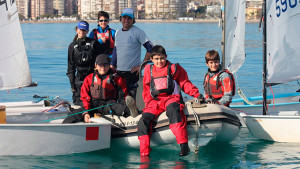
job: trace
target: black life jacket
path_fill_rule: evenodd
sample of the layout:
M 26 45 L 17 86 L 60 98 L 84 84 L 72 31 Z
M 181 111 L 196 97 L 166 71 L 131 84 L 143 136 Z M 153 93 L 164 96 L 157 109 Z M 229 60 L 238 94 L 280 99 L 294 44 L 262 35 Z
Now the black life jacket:
M 176 72 L 177 68 L 177 62 L 175 65 L 175 70 L 173 74 L 171 74 L 171 66 L 174 65 L 170 63 L 168 66 L 167 73 L 167 75 L 160 77 L 153 78 L 152 72 L 153 66 L 154 65 L 150 65 L 150 73 L 151 77 L 150 86 L 150 91 L 151 95 L 154 99 L 158 98 L 156 97 L 163 94 L 171 95 L 174 91 L 175 87 L 175 85 L 173 81 L 173 76 Z
M 92 73 L 94 64 L 94 60 L 95 61 L 92 55 L 93 46 L 94 40 L 90 41 L 86 39 L 85 40 L 85 41 L 79 43 L 77 39 L 75 44 L 74 42 L 74 63 L 75 63 L 78 74 L 87 74 L 85 75 Z M 83 44 L 84 43 L 86 44 Z
M 90 91 L 92 99 L 111 100 L 116 100 L 117 98 L 117 88 L 114 79 L 117 75 L 115 74 L 109 74 L 103 79 L 98 78 L 100 77 L 96 77 L 96 71 L 94 71 L 92 79 L 92 83 L 90 89 Z M 99 85 L 98 79 L 99 80 L 101 81 Z M 96 81 L 98 83 L 95 83 L 95 79 Z

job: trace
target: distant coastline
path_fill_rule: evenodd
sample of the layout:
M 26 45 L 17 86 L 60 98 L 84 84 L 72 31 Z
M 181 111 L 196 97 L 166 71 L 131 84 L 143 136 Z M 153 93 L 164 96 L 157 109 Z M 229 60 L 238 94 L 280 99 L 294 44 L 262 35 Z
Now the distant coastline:
M 218 23 L 219 21 L 219 19 L 197 19 L 193 20 L 136 20 L 137 24 L 138 22 L 145 23 Z M 29 21 L 19 21 L 22 23 L 76 23 L 79 21 L 69 20 L 33 20 Z M 258 20 L 246 20 L 246 23 L 257 23 L 260 21 Z M 96 23 L 96 20 L 86 20 L 90 23 Z M 113 21 L 109 21 L 112 23 L 121 22 L 118 20 L 111 20 Z

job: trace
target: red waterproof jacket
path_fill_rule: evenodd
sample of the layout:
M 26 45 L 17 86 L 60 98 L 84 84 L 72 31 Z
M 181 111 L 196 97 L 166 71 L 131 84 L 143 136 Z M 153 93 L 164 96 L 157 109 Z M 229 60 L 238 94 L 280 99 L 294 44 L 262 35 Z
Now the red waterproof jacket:
M 106 101 L 109 100 L 113 100 L 117 101 L 124 100 L 127 95 L 127 93 L 126 80 L 123 78 L 119 76 L 112 78 L 113 74 L 109 73 L 105 76 L 102 77 L 102 79 L 95 73 L 90 73 L 85 79 L 81 88 L 81 99 L 83 103 L 85 109 L 87 110 L 91 108 L 91 100 L 94 99 L 98 99 Z M 93 79 L 94 77 L 94 81 L 93 83 Z M 94 85 L 91 84 L 94 83 Z
M 173 74 L 172 78 L 180 87 L 183 92 L 195 98 L 196 98 L 200 95 L 199 92 L 198 88 L 192 84 L 190 80 L 188 78 L 187 72 L 178 64 L 173 64 L 172 63 L 171 70 L 171 74 Z M 144 103 L 145 101 L 145 106 L 147 106 L 147 103 L 154 99 L 151 95 L 150 87 L 151 79 L 150 65 L 146 65 L 145 67 L 143 81 L 143 94 L 142 92 Z M 166 64 L 163 68 L 159 68 L 153 65 L 152 72 L 152 77 L 154 78 L 167 76 L 168 72 L 168 65 L 171 64 L 168 60 Z M 156 98 L 163 97 L 168 97 L 172 95 L 167 94 L 161 94 Z M 176 73 L 175 70 L 175 66 L 177 65 Z

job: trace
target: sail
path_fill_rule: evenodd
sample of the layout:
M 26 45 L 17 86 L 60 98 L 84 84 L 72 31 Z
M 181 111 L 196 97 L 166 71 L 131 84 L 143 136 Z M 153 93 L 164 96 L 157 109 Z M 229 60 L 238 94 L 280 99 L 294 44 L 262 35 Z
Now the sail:
M 229 70 L 230 72 L 234 73 L 243 65 L 245 58 L 245 49 L 244 45 L 245 37 L 245 14 L 246 0 L 226 0 L 225 13 L 226 11 L 225 20 L 225 58 L 226 56 L 225 65 L 226 63 L 225 68 Z
M 275 2 L 277 1 L 268 0 L 266 9 L 267 15 L 267 52 L 267 83 L 282 83 L 296 80 L 300 79 L 300 71 L 298 70 L 300 67 L 300 49 L 299 51 L 300 43 L 300 5 L 299 1 L 293 0 L 285 1 L 285 3 Z
M 1 37 L 0 42 L 0 90 L 16 88 L 28 86 L 32 83 L 30 71 L 26 53 L 22 34 L 16 5 L 16 1 L 12 0 L 0 0 L 0 33 Z

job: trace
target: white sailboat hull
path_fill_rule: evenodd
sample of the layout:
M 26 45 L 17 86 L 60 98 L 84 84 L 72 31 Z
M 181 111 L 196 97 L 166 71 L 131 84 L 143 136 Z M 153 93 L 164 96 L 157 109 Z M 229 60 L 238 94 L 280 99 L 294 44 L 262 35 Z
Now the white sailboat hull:
M 204 146 L 213 141 L 220 142 L 229 142 L 235 139 L 238 135 L 240 130 L 241 124 L 238 116 L 236 112 L 226 107 L 214 104 L 209 104 L 202 108 L 194 108 L 200 120 L 201 126 L 197 129 L 197 127 L 193 113 L 190 107 L 186 105 L 185 113 L 187 117 L 187 127 L 189 139 L 190 146 L 193 147 L 197 136 L 196 131 L 198 130 L 198 146 Z M 126 118 L 121 117 L 119 118 L 115 117 L 114 119 L 115 123 L 113 123 L 112 128 L 112 147 L 129 148 L 139 148 L 139 142 L 137 132 L 137 125 L 141 115 L 140 115 L 135 118 L 130 117 Z M 169 128 L 169 122 L 166 113 L 162 113 L 157 120 L 157 125 L 154 127 L 154 131 L 151 138 L 151 146 L 159 146 L 167 144 L 175 143 L 176 139 L 173 133 Z M 190 105 L 190 102 L 185 103 Z M 97 118 L 93 119 L 96 120 Z
M 285 111 L 296 111 L 300 110 L 300 93 L 288 93 L 284 94 L 280 94 L 275 96 L 274 100 L 273 101 L 273 96 L 267 96 L 268 108 L 268 114 L 271 115 L 278 115 L 278 112 Z M 263 112 L 262 103 L 263 99 L 261 95 L 257 97 L 251 97 L 247 98 L 250 102 L 254 104 L 254 105 L 247 104 L 243 99 L 233 99 L 232 103 L 230 104 L 230 108 L 237 110 L 248 115 L 261 115 L 261 112 Z
M 110 148 L 111 122 L 102 119 L 97 123 L 89 123 L 67 124 L 0 124 L 0 137 L 1 135 L 0 144 L 0 155 L 2 156 L 29 155 L 63 155 L 75 153 L 80 153 L 94 151 L 103 149 Z
M 287 116 L 257 115 L 252 115 L 250 116 L 243 116 L 243 117 L 248 128 L 250 132 L 253 136 L 257 138 L 271 141 L 282 142 L 300 142 L 300 116 Z

